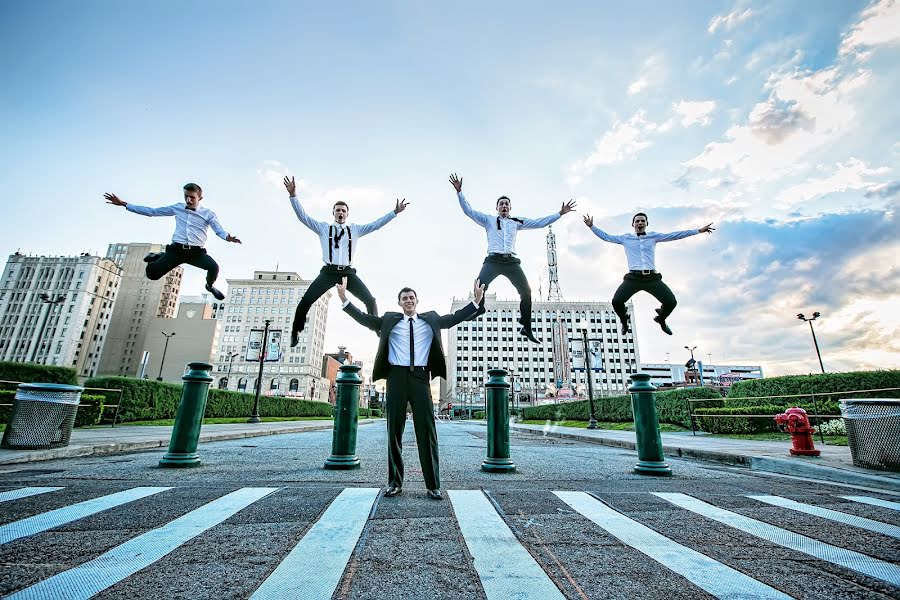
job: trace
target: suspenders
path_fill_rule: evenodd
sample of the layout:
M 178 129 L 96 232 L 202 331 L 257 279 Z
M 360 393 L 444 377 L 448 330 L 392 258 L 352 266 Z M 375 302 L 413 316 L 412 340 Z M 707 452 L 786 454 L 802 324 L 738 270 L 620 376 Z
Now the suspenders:
M 335 232 L 335 228 L 333 225 L 329 225 L 329 242 L 328 246 L 329 250 L 329 263 L 333 263 L 333 248 L 335 243 L 334 238 Z M 348 238 L 348 265 L 352 263 L 352 229 L 348 224 L 346 227 L 346 231 Z

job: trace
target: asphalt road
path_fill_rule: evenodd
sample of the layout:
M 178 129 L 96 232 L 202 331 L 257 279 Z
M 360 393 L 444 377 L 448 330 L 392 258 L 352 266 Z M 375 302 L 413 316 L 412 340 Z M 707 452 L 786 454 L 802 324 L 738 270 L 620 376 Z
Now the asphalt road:
M 158 469 L 159 451 L 38 463 L 0 471 L 0 595 L 13 598 L 346 598 L 350 599 L 645 598 L 900 598 L 900 496 L 765 475 L 684 460 L 670 460 L 674 478 L 654 478 L 632 474 L 637 455 L 630 451 L 513 433 L 514 474 L 487 474 L 480 470 L 486 447 L 486 429 L 474 423 L 439 423 L 443 502 L 426 498 L 410 422 L 403 444 L 408 476 L 401 497 L 384 498 L 379 490 L 386 482 L 386 438 L 383 423 L 360 427 L 357 449 L 363 468 L 351 471 L 327 471 L 321 468 L 331 449 L 331 431 L 316 431 L 200 445 L 203 466 L 193 469 Z

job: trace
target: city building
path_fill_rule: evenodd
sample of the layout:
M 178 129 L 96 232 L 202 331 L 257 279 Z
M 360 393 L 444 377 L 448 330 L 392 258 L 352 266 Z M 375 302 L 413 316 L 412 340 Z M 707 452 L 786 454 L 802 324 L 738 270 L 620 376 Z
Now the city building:
M 449 401 L 459 408 L 468 404 L 483 405 L 483 383 L 487 378 L 487 369 L 496 365 L 511 371 L 518 398 L 525 406 L 548 401 L 584 398 L 587 392 L 587 373 L 584 360 L 583 335 L 579 327 L 580 323 L 586 324 L 594 396 L 625 394 L 630 375 L 638 370 L 639 356 L 635 333 L 635 322 L 631 320 L 631 331 L 623 337 L 620 333 L 619 323 L 610 303 L 590 301 L 535 301 L 532 312 L 533 332 L 543 343 L 534 344 L 518 334 L 518 301 L 498 301 L 495 294 L 488 294 L 486 300 L 487 312 L 477 319 L 463 323 L 448 331 L 448 379 L 441 382 L 440 399 L 442 407 Z M 468 299 L 453 299 L 451 312 L 459 309 L 472 300 L 471 294 Z M 629 315 L 634 312 L 629 303 Z
M 187 364 L 191 362 L 213 362 L 215 349 L 218 345 L 221 325 L 220 321 L 214 318 L 213 303 L 217 304 L 204 295 L 181 299 L 178 305 L 177 313 L 174 318 L 164 318 L 154 317 L 149 320 L 145 340 L 145 349 L 149 354 L 142 376 L 151 379 L 161 379 L 168 382 L 180 383 L 182 377 L 187 371 Z
M 75 367 L 78 377 L 90 377 L 97 373 L 101 353 L 108 340 L 113 308 L 121 287 L 121 270 L 112 260 L 84 253 L 78 256 L 27 256 L 17 252 L 9 256 L 0 284 L 0 360 Z
M 328 402 L 330 384 L 322 375 L 324 337 L 331 292 L 326 293 L 311 308 L 303 331 L 295 348 L 290 348 L 290 330 L 296 305 L 312 281 L 302 279 L 298 273 L 279 271 L 254 271 L 252 279 L 228 279 L 228 293 L 223 306 L 219 308 L 220 335 L 213 362 L 217 388 L 251 392 L 255 391 L 260 369 L 259 360 L 248 361 L 248 341 L 253 330 L 263 331 L 267 318 L 272 337 L 282 353 L 278 361 L 264 362 L 261 392 L 267 395 L 286 395 Z
M 142 260 L 147 254 L 164 251 L 164 245 L 147 243 L 118 243 L 108 245 L 107 257 L 122 269 L 122 279 L 113 312 L 106 343 L 103 349 L 98 370 L 98 374 L 137 377 L 141 371 L 147 349 L 150 321 L 155 318 L 172 318 L 175 314 L 176 303 L 180 289 L 183 271 L 179 266 L 157 281 L 148 280 L 145 274 L 146 263 Z
M 640 371 L 651 375 L 651 383 L 658 387 L 678 387 L 700 384 L 700 372 L 698 368 L 689 369 L 686 365 L 666 363 L 641 363 Z M 758 379 L 763 377 L 762 366 L 734 365 L 712 365 L 702 364 L 702 370 L 703 384 L 708 385 L 714 385 L 722 387 L 728 387 L 735 382 L 745 379 Z
M 345 364 L 357 364 L 362 367 L 361 361 L 353 361 L 352 354 L 348 353 L 345 346 L 338 346 L 338 352 L 334 353 L 325 353 L 323 357 L 322 368 L 322 376 L 328 381 L 329 389 L 329 402 L 335 405 L 336 397 L 336 380 L 340 373 L 340 367 Z M 360 377 L 363 377 L 363 373 L 359 372 Z M 365 394 L 361 394 L 361 399 L 360 403 L 362 404 L 362 396 Z

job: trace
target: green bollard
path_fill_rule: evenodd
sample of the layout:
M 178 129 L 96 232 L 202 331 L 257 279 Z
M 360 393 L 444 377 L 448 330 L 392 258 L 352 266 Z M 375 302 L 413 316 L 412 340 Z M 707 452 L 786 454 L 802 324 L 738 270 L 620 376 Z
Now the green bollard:
M 631 393 L 636 436 L 636 443 L 638 454 L 638 462 L 634 469 L 635 473 L 646 475 L 671 476 L 672 472 L 670 467 L 665 463 L 664 458 L 655 399 L 655 387 L 650 382 L 651 375 L 644 373 L 637 373 L 630 376 L 633 383 L 629 389 Z
M 487 433 L 487 456 L 481 466 L 482 471 L 501 473 L 513 473 L 516 469 L 510 458 L 509 397 L 510 385 L 506 378 L 507 371 L 501 368 L 488 369 L 489 379 L 485 385 L 486 391 Z
M 184 382 L 181 398 L 177 411 L 168 451 L 160 461 L 159 466 L 165 468 L 177 468 L 198 466 L 202 463 L 196 451 L 208 396 L 209 387 L 213 380 L 209 373 L 212 368 L 212 364 L 201 362 L 193 362 L 188 364 L 190 371 L 182 378 Z
M 335 418 L 333 431 L 332 454 L 324 463 L 324 469 L 341 470 L 360 468 L 360 460 L 356 453 L 357 425 L 359 413 L 359 400 L 362 381 L 358 373 L 362 367 L 356 365 L 341 365 L 340 373 L 336 380 L 336 397 Z

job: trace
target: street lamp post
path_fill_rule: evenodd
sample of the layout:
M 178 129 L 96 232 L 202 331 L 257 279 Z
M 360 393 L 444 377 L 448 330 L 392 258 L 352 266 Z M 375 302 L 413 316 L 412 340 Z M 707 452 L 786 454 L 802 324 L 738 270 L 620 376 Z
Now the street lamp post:
M 588 357 L 589 353 L 588 344 L 588 323 L 582 319 L 578 324 L 579 328 L 582 332 L 583 350 L 585 370 L 588 386 L 590 417 L 587 429 L 597 429 L 597 424 L 594 407 L 593 396 L 592 378 L 590 364 Z
M 261 347 L 260 346 L 259 361 L 260 364 L 255 393 L 255 397 L 251 415 L 247 422 L 254 424 L 261 422 L 259 415 L 259 403 L 263 377 L 264 369 L 264 364 L 268 348 L 268 336 L 270 319 L 265 319 L 264 324 L 264 329 Z M 311 392 L 310 398 L 313 396 Z
M 164 347 L 164 351 L 162 355 L 160 367 L 158 376 L 156 381 L 163 381 L 162 373 L 167 350 L 168 343 L 170 338 L 176 335 L 176 331 L 169 334 L 163 331 L 162 335 L 166 338 Z
M 41 293 L 39 296 L 42 302 L 48 305 L 36 340 L 33 348 L 30 362 L 34 362 L 36 357 L 37 352 L 43 336 L 44 331 L 49 315 L 52 310 L 53 306 L 57 305 L 65 301 L 66 297 L 65 295 L 57 295 L 56 297 L 52 297 L 45 293 Z
M 803 313 L 798 313 L 797 318 L 804 321 L 808 323 L 809 325 L 818 359 L 822 373 L 824 374 L 825 372 L 817 340 L 813 326 L 812 321 L 816 320 L 822 314 L 818 312 L 814 312 L 812 318 L 806 318 Z
M 229 353 L 228 357 L 229 361 L 229 364 L 227 378 L 227 383 L 226 390 L 230 383 L 230 378 L 232 370 L 233 362 L 234 358 L 239 355 L 238 351 L 233 353 Z

